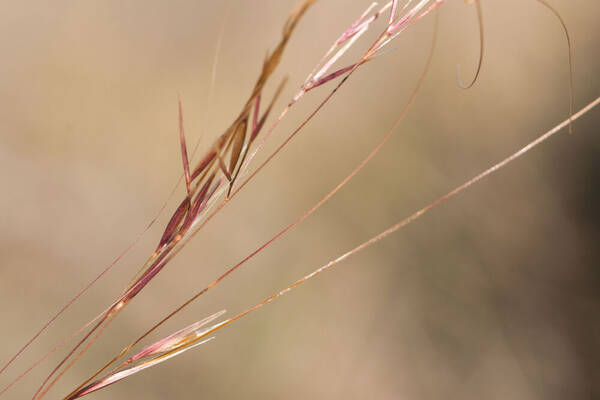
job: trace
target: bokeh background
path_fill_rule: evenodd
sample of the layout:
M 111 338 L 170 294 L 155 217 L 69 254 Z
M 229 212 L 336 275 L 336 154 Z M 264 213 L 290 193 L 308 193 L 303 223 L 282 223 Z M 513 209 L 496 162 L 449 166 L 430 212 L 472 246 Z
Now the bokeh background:
M 594 110 L 574 124 L 574 135 L 562 134 L 397 233 L 218 334 L 216 340 L 93 395 L 94 399 L 378 398 L 443 399 L 588 399 L 600 397 L 600 313 L 599 110 Z M 0 2 L 0 255 L 0 360 L 5 361 L 63 304 L 123 250 L 146 225 L 168 196 L 181 171 L 177 132 L 177 95 L 182 97 L 188 142 L 206 148 L 237 114 L 257 77 L 265 52 L 276 44 L 285 18 L 297 1 L 133 1 Z M 440 8 L 439 37 L 431 71 L 419 97 L 390 142 L 354 180 L 315 214 L 164 327 L 155 339 L 224 308 L 232 316 L 431 202 L 568 117 L 568 50 L 559 23 L 537 1 L 483 1 L 486 48 L 481 78 L 470 91 L 457 88 L 454 67 L 459 63 L 465 80 L 471 76 L 477 62 L 478 34 L 474 7 L 457 0 L 449 0 Z M 92 349 L 47 396 L 59 399 L 154 322 L 301 214 L 348 173 L 392 125 L 424 65 L 434 21 L 429 17 L 401 35 L 390 52 L 361 69 L 285 151 L 256 180 L 222 211 L 118 318 Z M 286 73 L 292 78 L 275 110 L 280 110 L 338 35 L 369 5 L 368 1 L 321 0 L 306 14 L 291 41 L 268 93 Z M 168 217 L 168 211 L 123 262 L 102 280 L 0 377 L 2 386 L 58 341 L 107 306 L 154 248 Z M 599 3 L 587 0 L 552 1 L 570 28 L 575 58 L 575 104 L 578 109 L 600 95 Z M 281 124 L 261 157 L 269 153 L 328 92 L 324 89 L 308 95 Z M 60 358 L 57 353 L 4 396 L 8 399 L 27 398 Z M 341 61 L 340 66 L 360 55 L 383 26 L 381 22 Z M 213 87 L 211 73 L 221 30 L 222 40 Z

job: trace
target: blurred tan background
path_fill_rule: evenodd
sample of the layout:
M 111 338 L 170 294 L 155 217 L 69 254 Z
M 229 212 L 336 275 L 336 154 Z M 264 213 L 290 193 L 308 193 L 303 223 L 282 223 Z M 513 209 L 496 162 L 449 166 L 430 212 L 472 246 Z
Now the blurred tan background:
M 600 113 L 596 109 L 575 123 L 572 137 L 565 132 L 394 235 L 223 331 L 214 341 L 90 396 L 96 399 L 406 398 L 411 399 L 588 399 L 600 397 L 599 208 Z M 284 21 L 297 0 L 218 1 L 135 1 L 87 2 L 0 2 L 0 251 L 0 302 L 1 330 L 0 361 L 4 362 L 61 306 L 129 244 L 166 199 L 181 171 L 177 127 L 177 94 L 182 96 L 188 144 L 201 137 L 205 149 L 237 114 L 256 79 L 265 52 L 276 44 Z M 440 8 L 440 35 L 431 71 L 419 97 L 391 141 L 351 183 L 309 219 L 167 325 L 155 339 L 223 308 L 232 316 L 420 208 L 516 150 L 568 116 L 568 53 L 561 28 L 550 12 L 532 0 L 483 1 L 486 47 L 481 77 L 472 90 L 460 90 L 455 83 L 455 65 L 460 63 L 464 79 L 469 79 L 477 61 L 478 39 L 475 9 L 459 0 L 450 0 Z M 354 167 L 393 123 L 413 87 L 428 50 L 434 18 L 427 18 L 401 36 L 392 47 L 397 49 L 363 67 L 287 149 L 180 254 L 119 317 L 93 349 L 60 382 L 47 398 L 60 398 L 154 322 L 305 211 Z M 275 110 L 279 111 L 332 42 L 368 5 L 369 1 L 320 0 L 303 18 L 268 91 L 287 73 L 292 78 Z M 58 341 L 107 306 L 154 248 L 169 215 L 168 211 L 130 255 L 97 285 L 0 378 L 2 386 Z M 552 1 L 571 29 L 575 58 L 575 104 L 578 109 L 600 95 L 598 1 Z M 326 89 L 309 94 L 279 127 L 268 148 L 273 149 L 325 95 Z M 55 355 L 4 396 L 8 399 L 28 398 L 59 358 Z M 384 25 L 380 22 L 339 65 L 361 54 Z M 224 29 L 214 89 L 209 84 L 219 30 Z

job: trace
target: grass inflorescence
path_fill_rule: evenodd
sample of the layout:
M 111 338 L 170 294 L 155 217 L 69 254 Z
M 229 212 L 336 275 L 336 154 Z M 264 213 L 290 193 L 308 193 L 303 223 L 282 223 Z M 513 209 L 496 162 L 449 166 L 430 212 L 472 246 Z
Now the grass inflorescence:
M 354 74 L 365 64 L 379 57 L 401 33 L 430 14 L 435 14 L 436 22 L 431 49 L 423 71 L 405 106 L 392 126 L 361 162 L 337 185 L 303 214 L 164 317 L 125 347 L 70 393 L 65 399 L 75 399 L 96 391 L 208 341 L 212 334 L 267 304 L 340 262 L 370 246 L 417 219 L 430 210 L 516 159 L 557 133 L 597 105 L 600 100 L 596 100 L 574 114 L 571 42 L 565 23 L 557 12 L 545 1 L 537 0 L 557 15 L 565 31 L 569 47 L 570 87 L 570 117 L 514 154 L 506 158 L 440 198 L 269 297 L 232 317 L 205 327 L 224 314 L 219 312 L 163 338 L 130 355 L 133 349 L 164 323 L 234 272 L 316 211 L 357 174 L 388 141 L 417 95 L 430 65 L 436 40 L 438 10 L 444 0 L 409 1 L 404 4 L 394 0 L 383 5 L 371 4 L 335 41 L 268 129 L 267 122 L 287 80 L 276 83 L 275 93 L 268 99 L 263 98 L 266 87 L 280 63 L 292 35 L 306 13 L 316 0 L 307 0 L 297 6 L 286 21 L 279 41 L 264 59 L 260 73 L 242 109 L 225 130 L 207 149 L 198 162 L 191 164 L 185 132 L 184 108 L 180 100 L 178 106 L 179 138 L 185 193 L 163 230 L 155 250 L 122 292 L 105 310 L 56 346 L 1 391 L 0 395 L 51 354 L 83 332 L 83 336 L 47 376 L 33 395 L 33 399 L 41 399 L 94 343 L 111 323 L 169 263 L 198 231 L 219 212 L 276 157 Z M 315 89 L 328 90 L 327 95 L 317 106 L 262 163 L 251 169 L 252 161 L 291 108 L 307 94 Z M 359 58 L 338 67 L 339 60 L 385 15 L 384 29 Z M 122 254 L 54 315 L 0 370 L 4 372 L 24 350 L 84 293 L 121 259 Z M 475 1 L 480 29 L 480 53 L 474 78 L 466 85 L 458 77 L 459 87 L 468 88 L 473 86 L 481 72 L 483 53 L 482 11 L 480 1 Z M 155 217 L 142 234 L 155 222 Z

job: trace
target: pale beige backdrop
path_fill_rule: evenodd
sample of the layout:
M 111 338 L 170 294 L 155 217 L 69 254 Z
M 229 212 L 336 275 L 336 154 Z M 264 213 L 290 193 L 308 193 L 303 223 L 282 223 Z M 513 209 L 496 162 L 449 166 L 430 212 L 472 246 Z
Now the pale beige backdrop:
M 588 399 L 600 396 L 598 357 L 600 331 L 599 258 L 600 113 L 596 109 L 576 123 L 574 136 L 559 136 L 380 243 L 217 334 L 216 340 L 95 394 L 90 399 L 301 399 L 310 398 L 391 399 Z M 201 138 L 204 150 L 237 114 L 253 85 L 266 51 L 277 43 L 283 22 L 296 0 L 198 1 L 136 1 L 1 1 L 0 5 L 0 363 L 8 359 L 49 317 L 132 241 L 168 196 L 181 171 L 177 126 L 177 95 L 182 97 L 188 142 Z M 317 213 L 162 329 L 161 336 L 222 309 L 237 313 L 413 212 L 514 151 L 568 116 L 567 48 L 559 23 L 535 0 L 483 0 L 486 40 L 482 77 L 469 92 L 457 88 L 454 67 L 460 63 L 465 80 L 471 76 L 477 61 L 478 37 L 474 8 L 459 0 L 449 0 L 440 9 L 440 36 L 431 72 L 415 104 L 391 141 L 364 171 Z M 305 211 L 359 162 L 392 124 L 412 89 L 427 54 L 434 18 L 427 18 L 398 38 L 390 52 L 362 68 L 291 145 L 177 257 L 121 315 L 89 353 L 47 396 L 52 399 L 67 393 L 117 351 L 193 293 Z M 275 110 L 279 111 L 331 43 L 368 5 L 369 1 L 321 0 L 306 14 L 290 42 L 274 82 L 289 74 L 291 80 Z M 108 305 L 153 249 L 168 217 L 167 212 L 130 255 L 66 314 L 0 378 L 2 387 L 54 344 Z M 571 30 L 575 60 L 575 104 L 579 109 L 600 94 L 598 18 L 600 3 L 588 0 L 552 0 Z M 277 130 L 264 155 L 281 141 L 327 92 L 325 88 L 306 97 Z M 60 358 L 56 354 L 5 395 L 6 399 L 28 398 Z M 359 55 L 382 28 L 381 22 L 339 65 Z M 211 74 L 220 30 L 223 34 L 213 88 Z

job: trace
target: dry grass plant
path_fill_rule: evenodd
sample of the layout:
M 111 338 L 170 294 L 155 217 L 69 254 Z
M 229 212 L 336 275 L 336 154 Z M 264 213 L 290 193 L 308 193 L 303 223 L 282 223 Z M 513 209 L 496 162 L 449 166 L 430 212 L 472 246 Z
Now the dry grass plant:
M 71 345 L 63 358 L 51 369 L 33 395 L 33 400 L 43 398 L 60 378 L 92 347 L 113 321 L 148 284 L 155 278 L 198 232 L 246 187 L 267 165 L 276 162 L 276 158 L 339 91 L 342 86 L 368 62 L 385 62 L 385 52 L 393 51 L 394 39 L 427 16 L 434 19 L 445 0 L 428 0 L 401 2 L 394 0 L 382 5 L 372 4 L 341 34 L 308 76 L 300 88 L 279 114 L 269 122 L 286 82 L 270 82 L 285 53 L 294 50 L 286 48 L 295 30 L 301 28 L 305 15 L 316 0 L 305 0 L 294 9 L 285 23 L 279 41 L 266 55 L 259 75 L 242 109 L 227 129 L 207 148 L 197 162 L 192 162 L 198 146 L 190 153 L 186 139 L 184 109 L 180 99 L 178 106 L 179 139 L 183 173 L 170 198 L 176 194 L 181 182 L 186 192 L 163 229 L 155 249 L 119 296 L 102 312 L 55 346 L 1 389 L 0 395 L 5 395 L 23 377 L 64 346 Z M 211 340 L 216 332 L 229 325 L 407 225 L 442 203 L 518 158 L 568 126 L 571 131 L 573 122 L 600 103 L 599 97 L 575 113 L 574 107 L 571 41 L 566 25 L 558 12 L 547 1 L 535 0 L 556 15 L 563 28 L 566 38 L 570 71 L 570 117 L 511 155 L 436 200 L 286 287 L 234 316 L 217 322 L 225 312 L 220 311 L 143 347 L 132 355 L 133 349 L 144 342 L 160 327 L 315 212 L 355 176 L 378 152 L 397 129 L 410 106 L 418 95 L 433 57 L 437 32 L 436 21 L 429 54 L 413 91 L 392 125 L 377 143 L 343 180 L 304 213 L 165 316 L 122 349 L 64 398 L 73 399 L 84 396 Z M 254 162 L 288 112 L 312 90 L 326 92 L 325 97 L 294 130 L 259 163 Z M 3 365 L 0 375 L 48 328 L 119 262 L 155 223 L 168 205 L 167 200 L 150 223 L 128 248 L 94 278 L 31 337 L 19 351 Z M 473 78 L 465 84 L 457 73 L 458 85 L 464 89 L 473 87 L 482 69 L 484 51 L 483 18 L 481 2 L 477 0 L 472 2 L 476 10 L 480 28 L 480 55 Z M 374 28 L 382 31 L 358 58 L 348 63 L 346 53 L 362 43 L 361 36 Z M 269 99 L 264 93 L 267 83 L 276 87 Z

